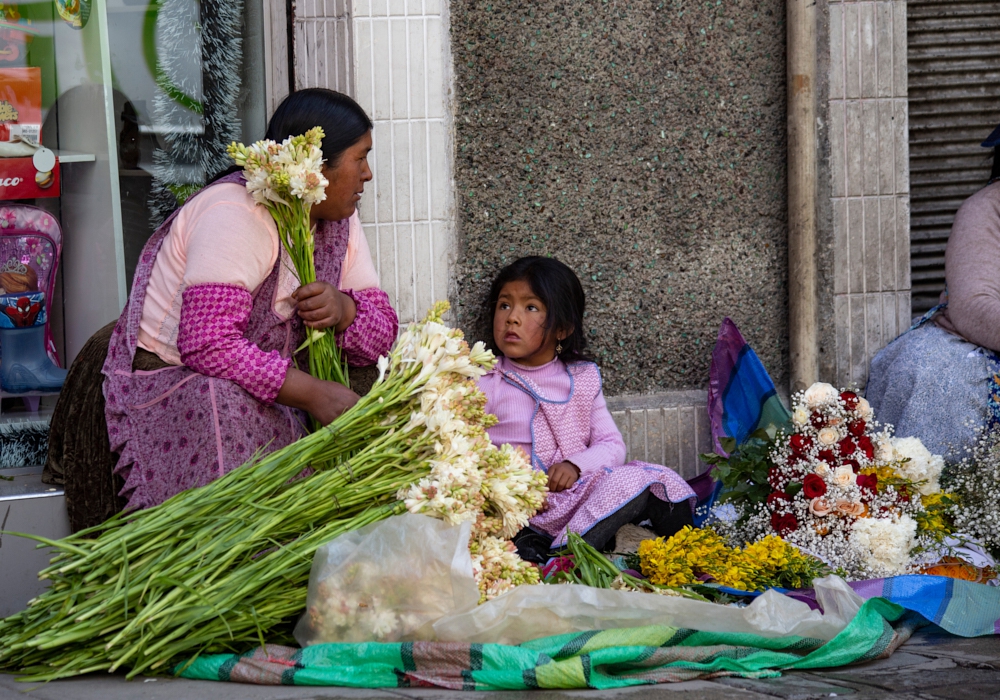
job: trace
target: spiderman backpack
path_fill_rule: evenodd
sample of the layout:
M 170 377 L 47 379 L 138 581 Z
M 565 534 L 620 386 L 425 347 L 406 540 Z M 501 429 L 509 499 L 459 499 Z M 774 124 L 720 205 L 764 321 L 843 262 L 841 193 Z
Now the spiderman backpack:
M 49 325 L 52 297 L 61 250 L 62 235 L 58 220 L 48 212 L 34 206 L 0 203 L 0 387 L 9 394 L 33 394 L 59 391 L 68 372 L 61 368 Z

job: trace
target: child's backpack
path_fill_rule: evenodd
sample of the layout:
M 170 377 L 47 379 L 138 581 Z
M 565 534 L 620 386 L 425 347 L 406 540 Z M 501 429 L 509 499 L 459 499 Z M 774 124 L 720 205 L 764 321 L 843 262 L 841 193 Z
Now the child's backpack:
M 56 392 L 62 385 L 67 371 L 59 368 L 60 363 L 49 323 L 53 293 L 61 250 L 62 234 L 58 221 L 51 213 L 33 206 L 0 202 L 0 386 L 8 393 Z

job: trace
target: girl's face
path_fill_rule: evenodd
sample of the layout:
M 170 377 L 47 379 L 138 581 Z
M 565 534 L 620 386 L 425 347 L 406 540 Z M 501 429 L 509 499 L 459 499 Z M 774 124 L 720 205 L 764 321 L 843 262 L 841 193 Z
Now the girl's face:
M 326 199 L 311 208 L 310 215 L 314 223 L 319 220 L 338 221 L 351 216 L 354 212 L 364 190 L 364 184 L 372 179 L 372 173 L 366 160 L 372 147 L 372 139 L 370 130 L 356 142 L 342 153 L 335 164 L 324 166 L 323 173 L 329 183 L 326 189 Z
M 553 360 L 556 355 L 555 347 L 562 337 L 555 332 L 546 329 L 547 309 L 525 280 L 518 280 L 505 283 L 500 292 L 494 312 L 493 327 L 494 341 L 503 355 L 526 366 L 540 366 Z

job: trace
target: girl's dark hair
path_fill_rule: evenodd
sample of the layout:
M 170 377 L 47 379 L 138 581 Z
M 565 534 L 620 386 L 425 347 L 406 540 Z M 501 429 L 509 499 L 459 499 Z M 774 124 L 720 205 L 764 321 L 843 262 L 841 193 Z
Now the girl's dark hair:
M 1000 179 L 1000 146 L 994 147 L 992 169 L 990 177 L 990 181 Z
M 555 258 L 536 256 L 522 257 L 501 269 L 491 286 L 484 308 L 484 317 L 492 320 L 501 291 L 505 284 L 516 281 L 525 281 L 546 308 L 546 330 L 566 330 L 572 328 L 572 332 L 560 342 L 563 349 L 558 357 L 565 362 L 594 361 L 585 354 L 586 340 L 583 324 L 585 305 L 585 295 L 580 281 L 572 269 Z M 489 334 L 491 348 L 496 354 L 500 354 L 490 331 Z
M 322 127 L 325 133 L 322 148 L 327 165 L 334 165 L 344 151 L 355 143 L 374 127 L 372 121 L 360 106 L 349 96 L 325 88 L 308 88 L 292 93 L 283 100 L 271 117 L 265 138 L 280 142 L 290 136 L 301 134 L 317 126 Z
M 270 119 L 265 138 L 279 142 L 291 136 L 302 134 L 318 125 L 323 128 L 325 135 L 321 145 L 326 165 L 333 166 L 343 153 L 373 128 L 373 123 L 363 109 L 349 96 L 325 88 L 308 88 L 291 93 L 279 105 Z M 241 170 L 237 165 L 217 174 L 212 181 Z

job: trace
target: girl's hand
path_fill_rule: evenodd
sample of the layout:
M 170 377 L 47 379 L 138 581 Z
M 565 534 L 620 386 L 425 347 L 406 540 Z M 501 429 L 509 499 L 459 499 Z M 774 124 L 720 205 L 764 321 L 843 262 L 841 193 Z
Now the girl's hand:
M 318 329 L 335 328 L 336 332 L 342 332 L 348 328 L 356 317 L 357 309 L 353 299 L 326 282 L 317 281 L 300 287 L 291 295 L 297 303 L 297 311 L 307 327 Z
M 567 489 L 573 486 L 579 478 L 580 474 L 579 468 L 575 465 L 568 461 L 564 461 L 551 465 L 548 470 L 548 489 L 552 492 L 559 492 Z

